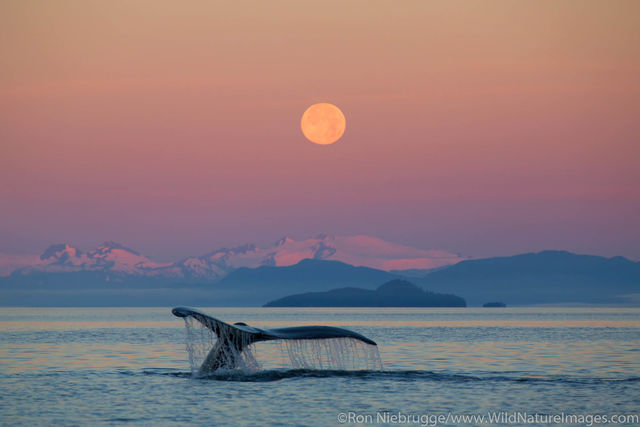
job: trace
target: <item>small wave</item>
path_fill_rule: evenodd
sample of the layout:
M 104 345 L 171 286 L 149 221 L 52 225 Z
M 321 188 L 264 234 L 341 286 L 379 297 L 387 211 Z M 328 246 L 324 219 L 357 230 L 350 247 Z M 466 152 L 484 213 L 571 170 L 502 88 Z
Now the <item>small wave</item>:
M 327 370 L 295 369 L 293 370 L 266 370 L 254 372 L 246 372 L 235 370 L 217 372 L 202 376 L 193 376 L 191 372 L 182 372 L 159 370 L 145 370 L 141 373 L 148 375 L 161 375 L 210 381 L 263 382 L 316 378 L 320 379 L 324 378 L 345 377 L 364 380 L 419 381 L 469 382 L 563 383 L 568 384 L 587 384 L 610 383 L 640 382 L 640 377 L 615 378 L 564 376 L 535 376 L 494 374 L 474 375 L 415 370 L 376 371 L 372 370 Z M 136 374 L 132 372 L 121 372 L 129 374 Z

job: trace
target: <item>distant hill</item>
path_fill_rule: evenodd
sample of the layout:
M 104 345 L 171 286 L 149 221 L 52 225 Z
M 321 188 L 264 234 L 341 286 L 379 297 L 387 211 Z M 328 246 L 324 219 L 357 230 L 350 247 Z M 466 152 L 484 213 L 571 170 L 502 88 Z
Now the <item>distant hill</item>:
M 543 251 L 512 256 L 462 261 L 455 265 L 432 272 L 422 278 L 413 279 L 417 283 L 436 292 L 449 292 L 464 296 L 469 304 L 478 306 L 487 301 L 502 301 L 509 305 L 578 303 L 589 304 L 619 304 L 638 305 L 640 301 L 640 263 L 631 261 L 622 257 L 607 258 L 598 256 L 573 254 L 565 251 Z
M 364 284 L 371 287 L 378 283 L 400 277 L 388 272 L 367 267 L 357 267 L 341 262 L 310 259 L 305 259 L 294 265 L 285 267 L 262 266 L 257 268 L 240 268 L 234 271 L 218 282 L 219 286 L 250 287 L 273 286 L 284 287 L 294 287 L 300 289 L 319 289 L 327 285 L 331 286 L 340 285 L 347 286 Z
M 401 276 L 380 270 L 364 267 L 357 267 L 337 261 L 332 261 L 305 259 L 292 266 L 280 267 L 262 266 L 254 269 L 242 268 L 235 270 L 215 284 L 216 288 L 232 290 L 239 294 L 246 295 L 247 300 L 253 303 L 263 304 L 267 300 L 287 295 L 295 292 L 318 291 L 333 289 L 337 287 L 353 287 L 358 286 L 371 289 L 380 284 L 400 277 Z
M 313 292 L 293 295 L 269 302 L 264 307 L 465 307 L 466 303 L 464 299 L 454 295 L 441 294 L 424 291 L 414 284 L 403 280 L 392 280 L 380 286 L 375 290 L 348 287 L 322 292 Z

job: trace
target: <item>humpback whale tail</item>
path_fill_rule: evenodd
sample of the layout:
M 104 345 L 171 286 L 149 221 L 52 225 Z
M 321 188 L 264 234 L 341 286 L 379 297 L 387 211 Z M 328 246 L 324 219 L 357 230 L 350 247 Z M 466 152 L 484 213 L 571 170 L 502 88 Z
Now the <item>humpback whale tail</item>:
M 309 365 L 300 355 L 295 355 L 295 349 L 300 349 L 300 342 L 318 342 L 318 340 L 347 339 L 351 342 L 358 342 L 374 348 L 379 363 L 379 357 L 376 343 L 370 339 L 360 334 L 346 329 L 327 326 L 306 326 L 271 329 L 261 329 L 249 326 L 244 323 L 229 324 L 194 309 L 183 307 L 176 307 L 171 311 L 175 316 L 184 318 L 187 325 L 190 318 L 197 320 L 203 327 L 215 334 L 216 342 L 204 359 L 199 369 L 199 374 L 212 372 L 221 369 L 234 369 L 241 365 L 243 352 L 252 344 L 263 341 L 282 340 L 293 344 L 286 346 L 291 360 L 302 367 Z M 313 351 L 318 352 L 318 346 L 312 346 Z

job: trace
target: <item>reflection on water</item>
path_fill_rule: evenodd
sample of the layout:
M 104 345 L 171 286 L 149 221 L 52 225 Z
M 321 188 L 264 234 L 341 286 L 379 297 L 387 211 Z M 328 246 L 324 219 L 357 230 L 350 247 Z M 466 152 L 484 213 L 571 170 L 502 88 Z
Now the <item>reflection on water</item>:
M 614 343 L 610 342 L 590 343 L 536 342 L 511 342 L 507 343 L 485 342 L 451 342 L 427 347 L 420 343 L 397 343 L 384 346 L 381 350 L 381 356 L 385 363 L 385 368 L 404 369 L 424 369 L 438 371 L 461 372 L 525 372 L 529 375 L 560 375 L 564 373 L 575 375 L 597 375 L 605 377 L 621 374 L 632 375 L 640 375 L 640 358 L 637 352 L 637 343 Z
M 5 421 L 21 424 L 57 420 L 65 423 L 116 422 L 121 418 L 154 424 L 173 423 L 219 424 L 221 420 L 246 416 L 249 401 L 256 425 L 292 421 L 302 412 L 306 417 L 300 424 L 332 424 L 339 409 L 355 410 L 454 411 L 465 413 L 488 409 L 553 411 L 638 411 L 640 376 L 640 309 L 517 308 L 499 309 L 317 309 L 203 308 L 208 313 L 227 322 L 242 321 L 261 328 L 320 324 L 350 328 L 378 342 L 385 372 L 349 374 L 343 372 L 285 371 L 288 363 L 278 342 L 256 343 L 255 356 L 266 372 L 256 376 L 214 377 L 215 381 L 192 380 L 185 345 L 184 321 L 172 316 L 168 308 L 123 309 L 52 309 L 4 308 L 0 310 L 0 411 Z M 291 403 L 285 407 L 276 402 L 286 400 Z
M 5 321 L 0 323 L 0 331 L 62 331 L 104 329 L 138 329 L 143 328 L 147 329 L 152 328 L 174 328 L 182 325 L 176 325 L 176 321 Z
M 48 343 L 36 344 L 21 344 L 17 343 L 9 347 L 3 345 L 0 349 L 0 365 L 3 365 L 3 373 L 17 373 L 32 370 L 49 370 L 53 371 L 82 369 L 123 368 L 130 369 L 151 367 L 172 368 L 184 364 L 185 357 L 183 348 L 177 348 L 172 344 L 156 344 L 150 346 L 146 344 L 98 344 L 88 345 L 84 343 L 70 343 L 54 344 Z

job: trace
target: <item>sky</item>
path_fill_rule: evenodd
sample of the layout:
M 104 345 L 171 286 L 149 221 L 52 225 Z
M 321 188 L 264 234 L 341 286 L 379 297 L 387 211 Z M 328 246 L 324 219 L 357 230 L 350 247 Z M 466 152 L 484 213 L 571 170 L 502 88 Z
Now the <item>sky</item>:
M 66 242 L 88 249 L 105 240 L 116 240 L 157 260 L 168 260 L 247 242 L 268 244 L 285 235 L 300 238 L 319 234 L 366 234 L 427 249 L 442 249 L 479 257 L 552 249 L 640 259 L 640 2 L 636 1 L 298 1 L 68 1 L 3 0 L 0 4 L 0 252 L 38 254 L 51 243 Z M 333 145 L 319 146 L 304 139 L 299 120 L 307 107 L 320 101 L 338 105 L 346 117 L 346 134 Z

